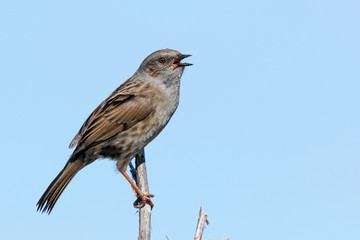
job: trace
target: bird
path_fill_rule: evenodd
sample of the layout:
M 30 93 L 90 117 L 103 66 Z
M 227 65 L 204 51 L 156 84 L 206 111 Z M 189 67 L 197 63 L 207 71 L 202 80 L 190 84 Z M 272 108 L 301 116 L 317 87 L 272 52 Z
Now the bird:
M 183 59 L 191 56 L 172 49 L 162 49 L 154 52 L 145 58 L 135 73 L 114 91 L 91 113 L 71 142 L 69 148 L 76 147 L 64 167 L 48 187 L 37 203 L 37 211 L 50 214 L 59 198 L 72 179 L 81 169 L 100 158 L 109 158 L 116 161 L 116 167 L 132 186 L 138 197 L 134 203 L 135 207 L 142 208 L 146 203 L 153 207 L 154 205 L 150 198 L 155 195 L 143 193 L 130 178 L 126 172 L 127 167 L 134 156 L 158 135 L 168 123 L 179 105 L 179 96 L 180 82 L 184 69 L 193 64 L 181 62 Z

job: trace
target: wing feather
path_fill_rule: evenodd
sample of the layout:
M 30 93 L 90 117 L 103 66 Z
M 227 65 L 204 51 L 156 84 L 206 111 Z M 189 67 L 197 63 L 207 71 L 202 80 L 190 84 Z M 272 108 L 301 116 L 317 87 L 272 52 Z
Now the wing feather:
M 152 99 L 143 95 L 138 93 L 139 89 L 139 84 L 135 82 L 132 85 L 126 82 L 112 93 L 104 102 L 100 104 L 88 118 L 70 144 L 69 148 L 74 147 L 77 143 L 76 153 L 88 147 L 106 140 L 125 130 L 130 128 L 147 117 L 154 109 L 154 105 Z

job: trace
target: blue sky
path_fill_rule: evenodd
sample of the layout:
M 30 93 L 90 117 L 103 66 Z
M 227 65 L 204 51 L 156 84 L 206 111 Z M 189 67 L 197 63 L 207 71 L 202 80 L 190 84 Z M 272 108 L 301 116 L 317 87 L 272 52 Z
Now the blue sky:
M 35 204 L 48 185 L 63 167 L 72 152 L 67 146 L 86 118 L 113 90 L 134 73 L 144 58 L 157 49 L 170 48 L 194 55 L 187 61 L 195 64 L 185 70 L 182 80 L 180 106 L 167 127 L 146 149 L 150 193 L 155 194 L 152 221 L 152 239 L 193 239 L 200 205 L 211 221 L 204 231 L 204 239 L 228 238 L 235 239 L 360 239 L 360 147 L 360 114 L 359 110 L 360 66 L 359 1 L 154 1 L 123 3 L 119 1 L 15 1 L 0 2 L 0 89 L 2 166 L 0 172 L 0 239 L 137 239 L 138 215 L 132 205 L 135 198 L 128 183 L 116 170 L 114 161 L 99 160 L 82 170 L 69 185 L 50 216 L 36 212 Z

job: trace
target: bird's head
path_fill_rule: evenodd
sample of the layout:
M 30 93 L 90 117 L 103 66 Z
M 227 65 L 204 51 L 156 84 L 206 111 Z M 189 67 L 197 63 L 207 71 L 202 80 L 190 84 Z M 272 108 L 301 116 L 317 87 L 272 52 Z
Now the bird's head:
M 139 71 L 153 77 L 168 78 L 172 78 L 172 76 L 177 76 L 181 77 L 183 71 L 186 66 L 190 66 L 193 64 L 180 62 L 185 58 L 189 57 L 190 55 L 182 54 L 176 50 L 166 49 L 158 50 L 151 54 L 143 61 L 138 70 Z

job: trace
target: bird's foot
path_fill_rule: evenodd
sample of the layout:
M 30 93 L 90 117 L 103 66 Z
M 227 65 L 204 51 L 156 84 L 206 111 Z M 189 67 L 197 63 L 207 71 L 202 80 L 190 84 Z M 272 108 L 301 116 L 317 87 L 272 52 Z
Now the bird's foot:
M 133 204 L 135 208 L 139 208 L 139 209 L 145 206 L 146 203 L 150 205 L 151 206 L 151 210 L 154 206 L 154 205 L 151 200 L 150 198 L 155 196 L 152 194 L 148 194 L 140 193 L 138 197 Z

